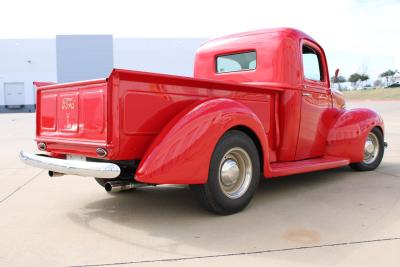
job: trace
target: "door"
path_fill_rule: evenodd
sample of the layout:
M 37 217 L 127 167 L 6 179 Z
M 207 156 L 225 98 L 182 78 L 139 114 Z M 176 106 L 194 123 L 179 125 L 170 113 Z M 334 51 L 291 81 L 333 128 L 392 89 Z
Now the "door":
M 298 160 L 322 156 L 324 154 L 330 121 L 331 107 L 331 96 L 329 88 L 328 75 L 326 66 L 326 62 L 321 49 L 313 43 L 305 41 L 302 44 L 303 81 L 300 128 L 295 160 Z
M 24 83 L 22 82 L 6 82 L 8 83 L 4 83 L 5 103 L 5 105 L 9 108 L 18 108 L 24 105 L 25 101 L 24 88 Z

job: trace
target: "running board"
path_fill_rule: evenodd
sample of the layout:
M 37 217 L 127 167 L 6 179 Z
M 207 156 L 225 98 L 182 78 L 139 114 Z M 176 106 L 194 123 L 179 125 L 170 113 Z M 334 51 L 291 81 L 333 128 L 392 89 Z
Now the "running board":
M 288 162 L 278 162 L 270 164 L 272 177 L 286 176 L 289 175 L 304 173 L 322 170 L 335 168 L 345 166 L 351 162 L 347 159 L 342 158 L 327 156 L 323 157 L 303 160 Z

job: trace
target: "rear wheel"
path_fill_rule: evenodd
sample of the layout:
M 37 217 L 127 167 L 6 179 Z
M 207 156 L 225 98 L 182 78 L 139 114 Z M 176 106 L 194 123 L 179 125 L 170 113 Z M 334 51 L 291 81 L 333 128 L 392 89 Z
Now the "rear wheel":
M 226 133 L 220 140 L 215 148 L 211 159 L 207 184 L 198 185 L 191 185 L 191 188 L 195 193 L 203 207 L 212 212 L 219 214 L 231 214 L 239 211 L 246 207 L 252 198 L 257 188 L 260 175 L 260 162 L 257 149 L 253 141 L 249 136 L 242 132 L 237 130 L 233 130 Z
M 356 163 L 350 163 L 350 167 L 358 171 L 370 171 L 375 169 L 378 167 L 382 160 L 384 152 L 384 140 L 382 132 L 378 128 L 374 127 L 368 135 L 364 145 L 364 161 Z

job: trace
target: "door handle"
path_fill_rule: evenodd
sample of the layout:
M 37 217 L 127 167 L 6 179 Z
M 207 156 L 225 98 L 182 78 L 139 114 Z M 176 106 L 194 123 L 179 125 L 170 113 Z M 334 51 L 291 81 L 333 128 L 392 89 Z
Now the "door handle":
M 303 96 L 312 96 L 312 94 L 310 93 L 302 93 Z

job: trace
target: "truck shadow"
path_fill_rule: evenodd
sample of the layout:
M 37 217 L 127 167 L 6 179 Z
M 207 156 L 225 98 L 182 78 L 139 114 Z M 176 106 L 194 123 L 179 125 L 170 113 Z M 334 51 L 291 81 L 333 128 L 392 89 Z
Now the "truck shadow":
M 349 184 L 356 183 L 360 176 L 346 167 L 338 169 L 261 181 L 259 189 L 249 207 L 240 213 L 229 216 L 220 216 L 208 213 L 199 206 L 188 188 L 181 186 L 163 186 L 110 195 L 101 200 L 86 204 L 82 210 L 68 214 L 69 218 L 74 222 L 109 239 L 116 240 L 127 245 L 151 250 L 155 254 L 173 253 L 182 256 L 193 256 L 189 247 L 196 247 L 214 254 L 242 251 L 244 247 L 248 251 L 260 249 L 273 249 L 291 246 L 317 245 L 327 241 L 320 229 L 336 229 L 338 236 L 342 235 L 338 226 L 344 223 L 356 225 L 361 221 L 352 222 L 355 207 L 359 205 L 359 201 L 366 201 L 364 197 L 349 206 L 343 194 L 349 194 Z M 342 218 L 337 218 L 339 208 Z

